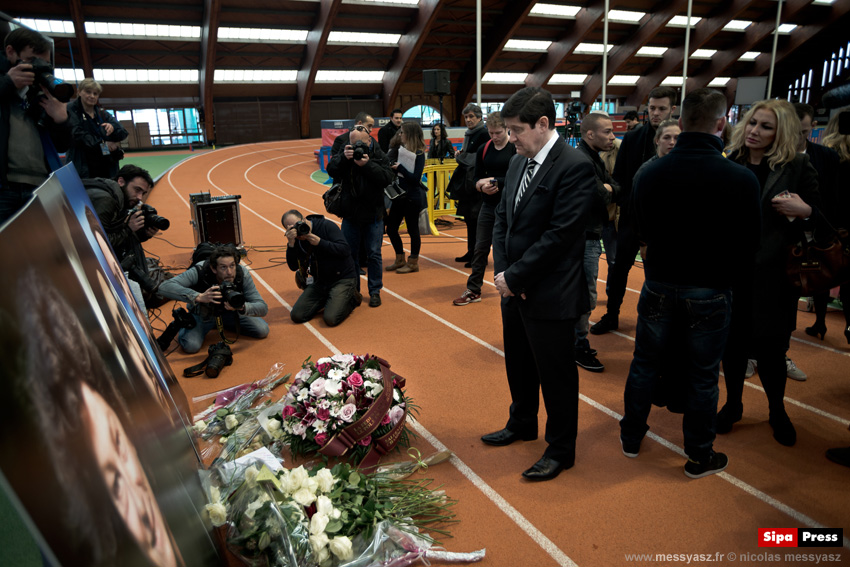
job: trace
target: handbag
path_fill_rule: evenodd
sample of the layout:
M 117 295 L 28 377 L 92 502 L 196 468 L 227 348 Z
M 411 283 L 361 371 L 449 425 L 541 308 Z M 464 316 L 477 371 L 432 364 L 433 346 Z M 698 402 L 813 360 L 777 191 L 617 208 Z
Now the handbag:
M 342 183 L 334 183 L 323 195 L 323 199 L 326 211 L 331 214 L 343 218 L 352 214 L 355 206 L 354 197 L 351 192 L 344 189 Z
M 798 243 L 790 247 L 786 265 L 786 272 L 792 286 L 798 291 L 800 296 L 807 297 L 819 292 L 824 292 L 844 283 L 850 281 L 850 235 L 846 229 L 834 229 L 830 226 L 832 233 L 828 240 L 822 241 L 803 239 Z
M 394 200 L 405 195 L 406 193 L 405 189 L 401 187 L 397 177 L 392 182 L 384 188 L 384 193 L 389 200 Z

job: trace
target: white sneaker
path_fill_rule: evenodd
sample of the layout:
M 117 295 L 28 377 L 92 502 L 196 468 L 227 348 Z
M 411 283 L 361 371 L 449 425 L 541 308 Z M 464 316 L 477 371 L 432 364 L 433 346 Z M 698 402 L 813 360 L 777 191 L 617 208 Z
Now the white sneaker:
M 752 359 L 748 359 L 745 374 L 745 379 L 751 378 L 755 372 L 757 364 L 756 360 Z
M 798 381 L 807 381 L 807 375 L 802 371 L 796 365 L 790 358 L 786 356 L 785 358 L 786 366 L 786 374 L 788 378 Z

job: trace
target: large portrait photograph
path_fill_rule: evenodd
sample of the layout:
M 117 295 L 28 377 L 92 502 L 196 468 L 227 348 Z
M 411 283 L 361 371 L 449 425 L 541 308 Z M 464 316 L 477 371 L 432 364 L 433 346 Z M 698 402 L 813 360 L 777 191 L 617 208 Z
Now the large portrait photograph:
M 0 258 L 5 267 L 0 278 L 0 366 L 3 375 L 0 384 L 0 471 L 49 562 L 59 565 L 126 566 L 183 566 L 215 564 L 217 552 L 199 512 L 204 503 L 196 472 L 199 461 L 165 377 L 171 368 L 161 369 L 153 346 L 143 340 L 141 313 L 133 314 L 117 275 L 107 266 L 108 253 L 96 241 L 97 223 L 81 224 L 55 174 L 37 193 L 37 197 L 0 231 Z

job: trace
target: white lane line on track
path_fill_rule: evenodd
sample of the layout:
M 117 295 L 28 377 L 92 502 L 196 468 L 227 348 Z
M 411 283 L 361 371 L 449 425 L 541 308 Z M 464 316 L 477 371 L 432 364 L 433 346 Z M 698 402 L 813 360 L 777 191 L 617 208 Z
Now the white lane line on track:
M 727 473 L 718 473 L 718 476 L 777 510 L 789 516 L 807 527 L 824 527 L 806 515 L 783 503 L 743 481 Z M 504 352 L 483 340 L 438 316 L 434 313 L 418 305 L 384 287 L 386 292 L 455 331 L 504 358 Z M 580 393 L 580 399 L 593 407 L 618 420 L 622 417 L 614 411 Z M 649 432 L 646 436 L 683 457 L 684 453 L 679 447 L 667 440 Z M 291 309 L 264 280 L 258 278 L 264 286 L 287 308 Z M 487 496 L 487 489 L 492 490 L 482 479 L 483 485 L 475 484 L 474 479 L 469 480 Z M 315 328 L 311 326 L 311 332 L 319 338 L 326 346 L 331 345 Z M 248 209 L 258 217 L 282 231 L 282 227 L 278 227 L 251 209 Z M 507 510 L 494 501 L 497 506 L 507 515 L 516 521 Z M 223 190 L 212 182 L 208 174 L 207 178 L 210 184 L 218 190 L 224 192 Z M 850 550 L 850 539 L 844 537 L 844 546 Z M 565 558 L 571 562 L 565 565 L 576 565 L 564 554 Z M 634 339 L 625 335 L 621 335 L 633 341 Z M 529 522 L 529 528 L 536 530 Z M 331 348 L 332 351 L 339 352 L 336 348 Z M 549 553 L 547 549 L 541 545 L 543 549 Z M 560 548 L 554 548 L 560 552 Z M 557 561 L 557 557 L 551 556 Z M 459 458 L 458 462 L 462 463 Z

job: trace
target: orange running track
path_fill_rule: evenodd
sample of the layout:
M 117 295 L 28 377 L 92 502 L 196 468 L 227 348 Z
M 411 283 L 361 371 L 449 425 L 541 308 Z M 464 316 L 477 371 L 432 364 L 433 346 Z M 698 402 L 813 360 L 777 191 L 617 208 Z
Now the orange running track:
M 465 226 L 459 222 L 438 237 L 423 237 L 419 274 L 384 273 L 383 306 L 370 309 L 365 302 L 340 326 L 328 329 L 320 318 L 302 326 L 291 323 L 288 312 L 300 293 L 285 262 L 285 237 L 279 221 L 283 212 L 294 207 L 305 214 L 324 212 L 321 196 L 326 187 L 312 181 L 318 139 L 229 147 L 197 155 L 176 166 L 159 180 L 148 201 L 173 222 L 170 230 L 146 246 L 176 272 L 187 267 L 194 244 L 188 200 L 189 193 L 239 194 L 248 265 L 269 307 L 270 337 L 262 341 L 242 338 L 233 346 L 234 362 L 216 380 L 178 378 L 189 398 L 264 377 L 271 365 L 282 361 L 293 374 L 308 355 L 316 358 L 337 352 L 375 353 L 390 361 L 394 371 L 407 378 L 408 392 L 421 408 L 415 445 L 424 456 L 448 447 L 457 457 L 423 472 L 459 501 L 452 538 L 443 542 L 450 551 L 488 550 L 483 565 L 505 567 L 573 565 L 592 567 L 660 565 L 786 566 L 831 565 L 850 562 L 850 543 L 845 533 L 850 526 L 850 470 L 825 459 L 826 448 L 850 444 L 850 353 L 841 332 L 844 318 L 838 312 L 827 315 L 828 338 L 822 342 L 801 332 L 815 316 L 800 311 L 789 355 L 810 375 L 807 382 L 788 381 L 787 410 L 798 431 L 798 444 L 791 449 L 774 442 L 767 420 L 767 402 L 756 376 L 744 391 L 745 417 L 729 435 L 719 436 L 714 446 L 731 460 L 726 472 L 695 481 L 685 477 L 680 416 L 653 407 L 649 433 L 636 460 L 623 456 L 618 439 L 623 390 L 632 354 L 638 292 L 644 278 L 640 263 L 632 271 L 620 319 L 621 331 L 590 339 L 606 369 L 599 375 L 580 370 L 581 397 L 576 465 L 551 482 L 525 483 L 519 475 L 543 454 L 544 439 L 499 448 L 482 445 L 478 437 L 505 426 L 510 399 L 505 375 L 498 296 L 489 270 L 481 302 L 457 308 L 450 302 L 464 291 L 468 272 L 452 260 L 465 252 Z M 844 527 L 843 548 L 758 548 L 759 528 Z M 178 350 L 168 356 L 175 373 L 203 359 L 200 353 L 189 357 Z M 598 288 L 600 301 L 591 321 L 604 314 L 606 266 L 601 262 Z M 392 249 L 384 239 L 384 264 L 392 261 Z M 546 419 L 541 402 L 540 432 Z M 171 320 L 168 305 L 162 317 Z

